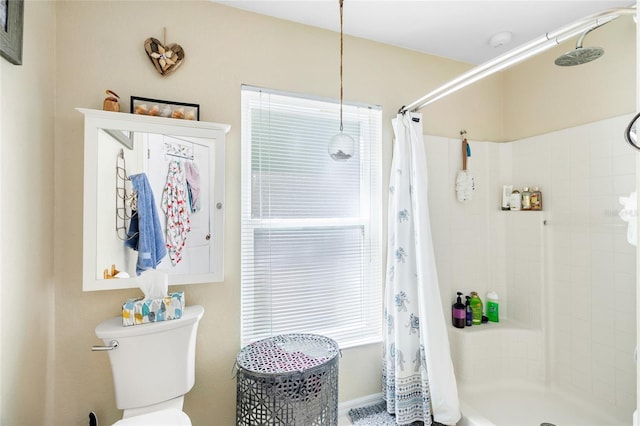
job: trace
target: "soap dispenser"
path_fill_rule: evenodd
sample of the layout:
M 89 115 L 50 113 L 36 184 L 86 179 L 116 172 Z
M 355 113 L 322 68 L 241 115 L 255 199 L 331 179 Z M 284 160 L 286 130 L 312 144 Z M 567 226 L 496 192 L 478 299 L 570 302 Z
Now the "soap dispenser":
M 466 311 L 465 306 L 462 302 L 461 298 L 462 294 L 461 292 L 457 292 L 457 301 L 452 306 L 452 322 L 454 327 L 459 328 L 464 328 L 466 320 Z

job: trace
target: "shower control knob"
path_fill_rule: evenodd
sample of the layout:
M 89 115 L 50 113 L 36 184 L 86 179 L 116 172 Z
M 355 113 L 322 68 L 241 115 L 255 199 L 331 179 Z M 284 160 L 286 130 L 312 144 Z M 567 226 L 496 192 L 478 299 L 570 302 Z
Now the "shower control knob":
M 211 238 L 211 234 L 209 233 L 207 233 L 205 237 L 205 238 L 208 242 Z

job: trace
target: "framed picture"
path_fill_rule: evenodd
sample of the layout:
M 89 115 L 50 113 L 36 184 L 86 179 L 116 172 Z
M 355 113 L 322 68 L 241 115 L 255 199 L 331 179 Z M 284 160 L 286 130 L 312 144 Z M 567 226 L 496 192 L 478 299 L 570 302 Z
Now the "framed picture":
M 16 65 L 22 65 L 23 26 L 24 8 L 24 0 L 0 0 L 0 55 L 10 62 Z
M 131 113 L 136 114 L 156 116 L 180 119 L 194 120 L 199 121 L 199 105 L 197 104 L 176 102 L 131 96 Z

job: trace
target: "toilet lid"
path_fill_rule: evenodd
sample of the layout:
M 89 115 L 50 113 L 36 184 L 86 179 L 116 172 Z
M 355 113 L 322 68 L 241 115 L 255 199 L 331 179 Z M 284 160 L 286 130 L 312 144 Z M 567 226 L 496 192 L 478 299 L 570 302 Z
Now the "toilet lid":
M 193 426 L 188 416 L 182 411 L 174 409 L 165 409 L 141 415 L 126 418 L 117 422 L 112 426 Z

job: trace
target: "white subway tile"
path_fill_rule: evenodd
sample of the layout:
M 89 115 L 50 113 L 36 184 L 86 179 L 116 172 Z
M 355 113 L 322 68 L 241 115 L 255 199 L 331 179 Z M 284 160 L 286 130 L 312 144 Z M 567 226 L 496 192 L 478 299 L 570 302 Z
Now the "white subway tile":
M 591 392 L 592 387 L 592 383 L 591 376 L 587 370 L 578 369 L 574 364 L 571 370 L 571 382 L 573 386 L 580 390 L 584 392 Z
M 624 353 L 632 355 L 636 347 L 635 330 L 631 331 L 627 330 L 615 330 L 614 332 L 615 346 L 616 350 L 620 351 Z
M 634 389 L 636 380 L 635 375 L 635 370 L 622 369 L 616 368 L 615 373 L 616 393 L 623 392 L 629 389 Z
M 636 292 L 635 271 L 630 272 L 616 272 L 614 275 L 614 290 L 616 293 L 621 292 L 626 293 L 631 299 L 635 299 Z
M 629 311 L 629 310 L 616 309 L 614 312 L 614 325 L 615 329 L 622 332 L 635 333 L 636 327 L 636 312 L 633 310 Z
M 610 229 L 608 230 L 604 229 L 596 232 L 591 232 L 590 236 L 590 240 L 591 246 L 593 250 L 603 251 L 607 251 L 611 252 L 614 251 L 614 238 L 613 234 Z
M 607 310 L 604 304 L 600 304 L 592 309 L 592 330 L 591 334 L 594 339 L 597 337 L 598 342 L 606 344 L 614 344 L 614 312 L 613 307 Z
M 593 383 L 593 395 L 598 398 L 610 404 L 615 404 L 616 398 L 615 386 L 613 380 L 610 382 L 604 381 L 599 378 L 594 376 Z
M 591 177 L 608 177 L 614 175 L 614 164 L 613 157 L 609 156 L 605 156 L 603 157 L 592 157 L 590 165 Z
M 631 193 L 636 191 L 635 177 L 635 173 L 629 173 L 627 174 L 616 174 L 613 178 L 613 194 L 619 197 L 622 196 L 628 197 Z M 616 207 L 618 207 L 618 211 L 622 209 L 622 206 L 617 199 Z
M 614 271 L 617 273 L 634 273 L 636 266 L 636 258 L 635 253 L 616 253 L 614 257 Z
M 532 381 L 537 382 L 543 382 L 545 379 L 545 373 L 544 362 L 536 360 L 527 360 L 527 378 Z
M 612 345 L 604 344 L 594 341 L 593 340 L 592 347 L 592 369 L 600 371 L 600 370 L 608 372 L 610 369 L 613 374 L 613 369 L 615 357 L 615 350 Z M 605 368 L 606 365 L 609 368 Z
M 636 366 L 634 359 L 634 354 L 632 350 L 614 350 L 615 355 L 614 358 L 614 362 L 616 370 L 622 374 L 627 373 L 635 376 Z

